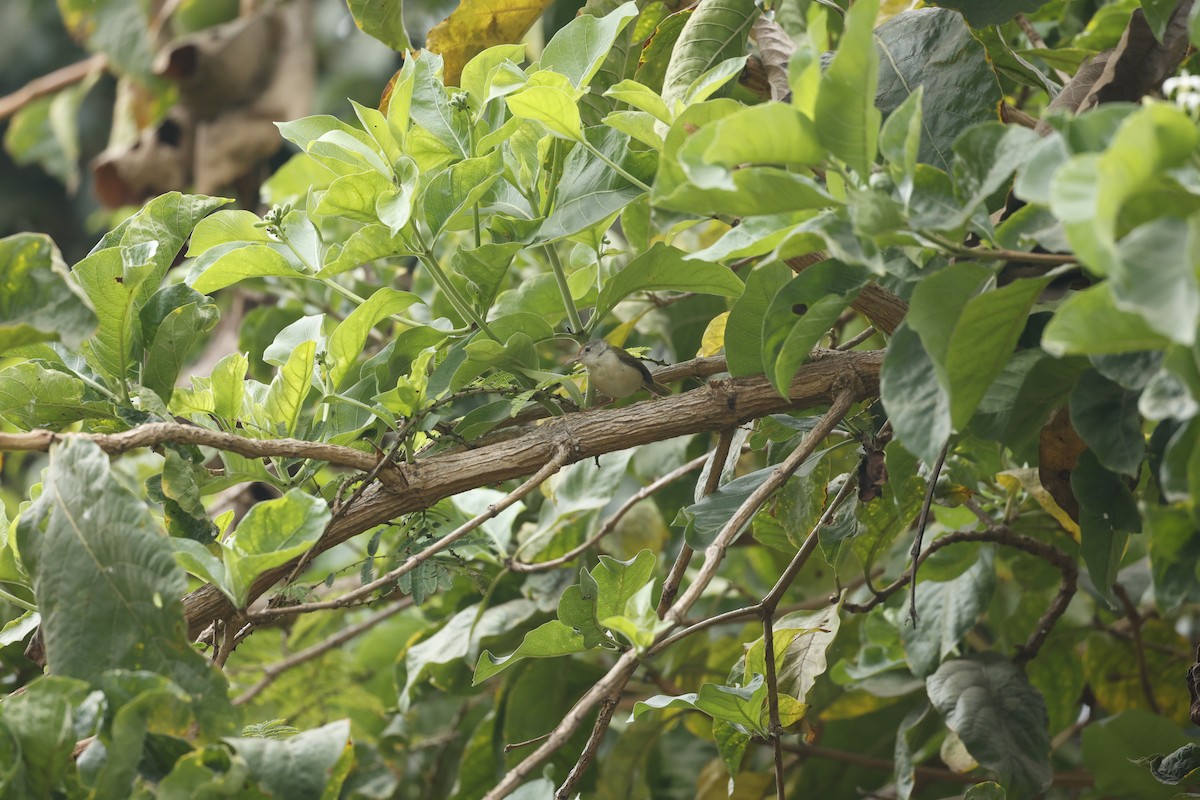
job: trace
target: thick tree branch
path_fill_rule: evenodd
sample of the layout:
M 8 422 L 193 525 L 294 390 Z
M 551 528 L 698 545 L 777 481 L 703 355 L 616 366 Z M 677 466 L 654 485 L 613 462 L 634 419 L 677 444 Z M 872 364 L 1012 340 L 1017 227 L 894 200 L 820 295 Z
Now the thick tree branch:
M 652 442 L 734 426 L 766 415 L 828 403 L 848 384 L 855 401 L 876 395 L 883 355 L 881 351 L 856 351 L 844 353 L 821 352 L 799 370 L 786 399 L 773 389 L 763 376 L 713 381 L 700 389 L 616 409 L 596 409 L 557 417 L 535 425 L 506 431 L 507 437 L 484 438 L 482 446 L 431 455 L 396 467 L 397 477 L 403 479 L 406 489 L 395 491 L 376 485 L 329 525 L 315 549 L 321 553 L 363 532 L 402 515 L 430 507 L 439 500 L 475 488 L 529 475 L 545 465 L 564 443 L 571 449 L 566 464 Z M 229 616 L 234 610 L 220 591 L 209 585 L 188 595 L 183 604 L 193 638 L 216 619 Z M 256 598 L 289 573 L 292 565 L 285 565 L 260 576 L 250 594 Z

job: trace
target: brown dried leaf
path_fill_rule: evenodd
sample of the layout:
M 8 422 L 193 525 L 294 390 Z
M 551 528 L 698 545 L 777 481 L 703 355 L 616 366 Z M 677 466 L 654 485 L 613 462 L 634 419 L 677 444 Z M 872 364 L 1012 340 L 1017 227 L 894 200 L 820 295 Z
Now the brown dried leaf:
M 1063 406 L 1055 411 L 1051 418 L 1041 430 L 1039 438 L 1039 458 L 1038 475 L 1041 485 L 1048 491 L 1055 501 L 1075 522 L 1079 522 L 1079 506 L 1071 488 L 1071 475 L 1082 452 L 1086 449 L 1086 445 L 1073 428 L 1067 406 Z
M 764 16 L 759 16 L 752 25 L 751 34 L 757 44 L 770 88 L 771 100 L 783 100 L 791 93 L 788 81 L 788 63 L 797 46 L 780 25 Z

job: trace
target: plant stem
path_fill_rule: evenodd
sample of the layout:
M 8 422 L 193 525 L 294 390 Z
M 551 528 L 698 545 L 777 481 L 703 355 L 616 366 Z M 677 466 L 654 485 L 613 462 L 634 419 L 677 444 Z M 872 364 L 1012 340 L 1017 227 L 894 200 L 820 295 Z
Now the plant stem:
M 488 337 L 502 344 L 483 318 L 458 292 L 436 260 L 428 250 L 422 247 L 417 256 L 427 268 L 442 291 L 464 320 L 474 323 Z
M 651 192 L 651 187 L 628 172 L 618 164 L 610 159 L 603 153 L 589 142 L 585 139 L 578 140 L 583 147 L 627 180 L 644 191 Z
M 583 329 L 583 325 L 572 296 L 570 290 L 562 263 L 553 244 L 547 244 L 542 247 L 548 258 L 563 301 L 566 313 L 571 326 L 572 333 L 579 334 Z

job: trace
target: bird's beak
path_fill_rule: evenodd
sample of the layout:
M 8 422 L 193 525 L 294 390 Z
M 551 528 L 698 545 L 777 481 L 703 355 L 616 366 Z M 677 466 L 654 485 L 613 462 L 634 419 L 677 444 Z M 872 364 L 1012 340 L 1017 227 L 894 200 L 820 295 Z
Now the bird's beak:
M 564 365 L 571 365 L 579 362 L 581 357 L 581 353 L 577 353 L 576 355 L 566 361 Z

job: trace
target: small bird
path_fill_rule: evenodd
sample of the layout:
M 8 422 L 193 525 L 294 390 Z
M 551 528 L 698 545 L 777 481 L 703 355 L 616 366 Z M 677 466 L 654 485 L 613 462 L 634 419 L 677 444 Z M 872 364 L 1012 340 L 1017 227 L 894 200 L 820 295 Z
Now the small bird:
M 641 361 L 624 350 L 603 340 L 594 340 L 583 345 L 577 354 L 567 363 L 582 363 L 588 371 L 590 385 L 598 392 L 615 399 L 628 397 L 641 389 L 645 389 L 655 395 L 665 396 L 670 394 L 670 390 L 655 381 L 649 370 Z

